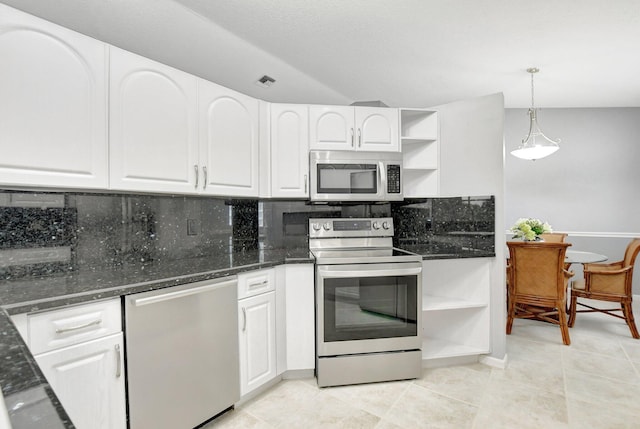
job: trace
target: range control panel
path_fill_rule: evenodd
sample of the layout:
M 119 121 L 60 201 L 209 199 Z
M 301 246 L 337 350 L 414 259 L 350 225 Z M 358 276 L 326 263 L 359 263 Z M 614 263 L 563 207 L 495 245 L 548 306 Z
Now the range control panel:
M 386 217 L 384 218 L 331 218 L 309 219 L 309 238 L 330 237 L 382 237 L 393 236 L 393 219 Z

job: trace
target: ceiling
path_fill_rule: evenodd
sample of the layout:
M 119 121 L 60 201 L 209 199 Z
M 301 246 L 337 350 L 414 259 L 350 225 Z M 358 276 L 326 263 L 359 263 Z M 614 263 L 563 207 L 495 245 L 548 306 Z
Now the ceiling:
M 530 76 L 525 70 L 533 65 L 541 69 L 535 76 L 535 100 L 538 107 L 640 107 L 640 0 L 536 0 L 223 0 L 58 0 L 51 2 L 36 0 L 0 0 L 5 3 L 112 44 L 157 60 L 261 99 L 278 102 L 346 104 L 356 101 L 379 100 L 392 107 L 428 107 L 477 96 L 500 92 L 504 93 L 506 107 L 528 107 L 531 102 Z M 273 77 L 277 82 L 268 90 L 254 84 L 264 74 Z

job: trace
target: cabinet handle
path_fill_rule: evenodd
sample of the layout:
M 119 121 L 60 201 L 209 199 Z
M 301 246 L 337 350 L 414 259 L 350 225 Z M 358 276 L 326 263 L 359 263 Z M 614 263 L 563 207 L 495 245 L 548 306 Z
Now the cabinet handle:
M 248 284 L 248 289 L 250 290 L 256 287 L 260 287 L 265 286 L 269 284 L 269 280 L 264 280 L 264 281 L 252 283 Z
M 362 129 L 358 128 L 358 147 L 361 147 L 362 143 L 362 139 L 361 130 Z
M 207 167 L 205 166 L 202 167 L 203 171 L 203 189 L 206 189 L 207 185 Z
M 121 371 L 122 361 L 120 345 L 116 343 L 115 347 L 116 357 L 116 378 L 119 378 L 121 375 Z
M 55 330 L 56 334 L 60 334 L 72 331 L 83 329 L 92 326 L 96 325 L 100 325 L 103 321 L 101 319 L 97 319 L 81 325 L 74 326 L 63 328 L 58 328 Z
M 246 330 L 247 319 L 246 314 L 246 310 L 243 306 L 242 310 L 243 314 L 243 325 L 242 332 L 245 332 Z
M 308 191 L 308 177 L 306 173 L 304 176 L 304 193 L 306 194 Z
M 195 175 L 195 187 L 197 190 L 199 182 L 199 177 L 198 164 L 194 165 Z
M 355 141 L 354 133 L 354 129 L 352 128 L 350 129 L 351 135 L 351 146 L 354 147 Z

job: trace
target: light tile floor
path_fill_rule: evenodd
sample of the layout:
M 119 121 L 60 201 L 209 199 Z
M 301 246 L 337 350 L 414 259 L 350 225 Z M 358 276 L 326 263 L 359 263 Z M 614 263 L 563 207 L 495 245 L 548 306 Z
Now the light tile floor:
M 423 370 L 422 378 L 415 380 L 326 388 L 318 388 L 314 379 L 283 381 L 253 400 L 231 411 L 205 426 L 206 429 L 221 428 L 263 429 L 274 428 L 372 428 L 381 429 L 404 428 L 565 428 L 640 428 L 640 340 L 632 339 L 627 326 L 622 320 L 599 314 L 578 314 L 575 327 L 570 330 L 572 345 L 563 346 L 558 326 L 534 321 L 516 320 L 511 335 L 507 336 L 508 368 L 504 370 L 477 364 Z M 640 316 L 640 306 L 636 299 L 634 310 L 636 317 Z

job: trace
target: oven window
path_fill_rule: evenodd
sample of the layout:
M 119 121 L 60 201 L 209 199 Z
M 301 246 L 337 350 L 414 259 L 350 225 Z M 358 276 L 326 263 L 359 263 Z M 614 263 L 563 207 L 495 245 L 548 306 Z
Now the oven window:
M 324 342 L 413 336 L 417 336 L 417 276 L 390 276 L 388 277 L 356 278 L 336 278 L 324 279 Z
M 317 164 L 317 171 L 318 182 L 317 187 L 317 193 L 322 194 L 377 194 L 378 190 L 377 182 L 378 170 L 376 164 Z

